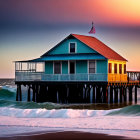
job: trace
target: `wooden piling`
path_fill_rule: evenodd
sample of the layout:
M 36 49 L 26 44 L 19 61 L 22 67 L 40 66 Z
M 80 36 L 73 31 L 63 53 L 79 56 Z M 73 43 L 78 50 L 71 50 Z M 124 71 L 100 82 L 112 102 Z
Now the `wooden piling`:
M 106 103 L 108 103 L 108 86 L 107 84 L 106 91 Z
M 36 98 L 36 102 L 39 102 L 39 86 L 40 85 L 36 84 L 36 89 L 35 87 L 36 95 L 35 93 Z
M 28 85 L 28 91 L 27 100 L 29 103 L 30 99 L 30 85 Z
M 102 86 L 103 98 L 103 103 L 106 103 L 106 86 Z
M 120 86 L 120 103 L 122 103 L 122 98 L 123 90 L 122 86 Z
M 125 85 L 124 90 L 124 102 L 127 103 L 127 87 Z
M 135 85 L 135 103 L 137 103 L 137 85 Z
M 113 103 L 113 86 L 110 86 L 110 103 Z
M 132 102 L 132 88 L 134 87 L 130 86 L 129 87 L 129 102 Z
M 21 85 L 19 85 L 19 96 L 21 102 L 22 100 L 22 96 Z
M 16 95 L 16 101 L 18 101 L 19 95 L 19 84 L 17 84 L 17 88 Z
M 95 103 L 95 86 L 93 84 L 93 101 L 91 102 Z
M 114 89 L 114 103 L 118 103 L 118 86 L 115 86 Z
M 96 86 L 96 103 L 101 103 L 101 98 L 100 93 L 101 95 L 100 90 L 100 86 L 98 86 L 100 85 Z
M 86 90 L 86 103 L 90 103 L 90 85 L 87 85 Z
M 35 102 L 35 93 L 36 95 L 35 89 L 35 85 L 31 85 L 34 87 L 32 87 L 33 91 L 33 96 L 32 101 Z

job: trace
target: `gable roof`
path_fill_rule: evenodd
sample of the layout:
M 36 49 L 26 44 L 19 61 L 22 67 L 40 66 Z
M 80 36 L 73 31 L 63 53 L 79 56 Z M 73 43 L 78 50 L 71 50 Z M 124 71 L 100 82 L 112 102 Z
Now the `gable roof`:
M 124 61 L 128 61 L 116 52 L 100 41 L 94 37 L 90 36 L 81 35 L 75 34 L 70 34 L 73 36 L 77 39 L 79 40 L 88 46 L 96 51 L 100 54 L 107 58 L 108 59 L 119 60 Z
M 81 35 L 75 34 L 71 34 L 68 36 L 60 42 L 55 46 L 48 51 L 40 57 L 43 57 L 48 55 L 50 51 L 54 50 L 56 47 L 67 39 L 71 37 L 73 37 L 77 39 L 89 47 L 96 51 L 100 54 L 104 56 L 105 58 L 115 60 L 128 61 L 116 52 L 110 48 L 102 42 L 95 38 L 96 37 Z

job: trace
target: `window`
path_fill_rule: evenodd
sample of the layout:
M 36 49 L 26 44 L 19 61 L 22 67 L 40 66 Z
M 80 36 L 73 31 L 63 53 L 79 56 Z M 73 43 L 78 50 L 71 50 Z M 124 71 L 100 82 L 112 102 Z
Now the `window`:
M 119 64 L 119 74 L 122 74 L 122 64 Z
M 112 63 L 109 63 L 109 73 L 112 73 Z
M 126 74 L 126 64 L 124 64 L 124 74 Z
M 74 74 L 75 72 L 75 62 L 70 62 L 70 66 L 69 64 L 70 68 L 70 74 Z
M 117 64 L 114 64 L 114 73 L 117 74 Z
M 76 51 L 76 46 L 75 48 L 76 44 L 77 43 L 70 43 L 70 53 L 75 53 Z
M 95 61 L 89 61 L 89 73 L 95 73 Z
M 61 74 L 61 62 L 54 62 L 54 74 Z

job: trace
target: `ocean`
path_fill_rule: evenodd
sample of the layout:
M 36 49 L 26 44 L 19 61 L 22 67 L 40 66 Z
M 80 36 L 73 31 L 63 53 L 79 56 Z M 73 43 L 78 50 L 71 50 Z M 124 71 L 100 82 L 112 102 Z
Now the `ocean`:
M 111 135 L 116 135 L 129 137 L 133 138 L 140 139 L 140 89 L 138 89 L 138 101 L 136 105 L 133 101 L 132 105 L 121 107 L 123 106 L 114 107 L 106 108 L 105 104 L 100 105 L 100 109 L 96 108 L 97 105 L 90 104 L 86 105 L 82 104 L 58 104 L 49 102 L 41 103 L 27 102 L 27 90 L 28 89 L 24 88 L 23 93 L 23 101 L 19 102 L 15 101 L 16 97 L 16 86 L 13 79 L 0 79 L 0 136 L 6 137 L 13 135 L 23 135 L 28 132 L 43 132 L 60 131 L 79 131 L 95 133 L 103 133 Z M 133 94 L 134 97 L 134 91 Z

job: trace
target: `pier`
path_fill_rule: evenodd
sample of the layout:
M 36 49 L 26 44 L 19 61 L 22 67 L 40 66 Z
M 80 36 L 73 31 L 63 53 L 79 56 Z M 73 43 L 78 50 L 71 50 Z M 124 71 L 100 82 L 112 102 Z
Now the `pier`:
M 27 87 L 28 90 L 27 99 L 28 102 L 32 101 L 35 102 L 45 102 L 64 103 L 64 104 L 71 103 L 110 103 L 108 104 L 117 103 L 131 103 L 133 100 L 136 104 L 137 102 L 137 91 L 139 87 L 140 89 L 140 72 L 127 71 L 128 78 L 128 82 L 102 82 L 104 81 L 98 82 L 87 81 L 83 82 L 83 81 L 78 82 L 72 81 L 66 82 L 52 81 L 54 82 L 40 81 L 16 81 L 17 87 L 17 93 L 16 100 L 18 101 L 22 101 L 22 91 L 21 87 L 23 86 Z M 134 97 L 133 99 L 132 92 L 133 90 L 134 92 Z

